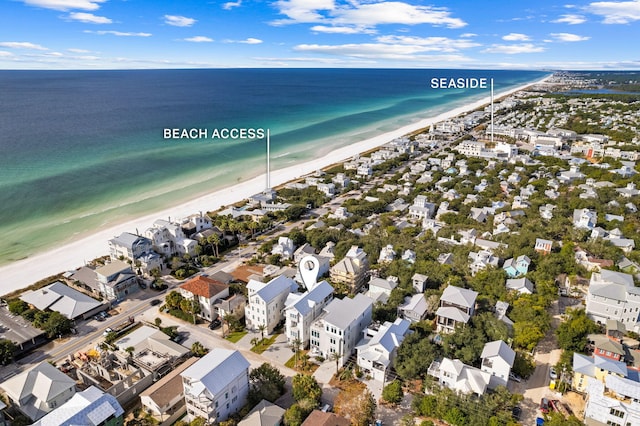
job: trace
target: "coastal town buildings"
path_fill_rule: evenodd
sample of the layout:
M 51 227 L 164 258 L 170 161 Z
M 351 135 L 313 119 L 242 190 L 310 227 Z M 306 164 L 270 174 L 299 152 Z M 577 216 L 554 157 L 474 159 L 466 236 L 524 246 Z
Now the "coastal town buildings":
M 245 316 L 247 328 L 258 332 L 263 325 L 265 333 L 270 334 L 280 322 L 283 318 L 283 312 L 287 298 L 290 293 L 297 291 L 299 285 L 293 280 L 281 274 L 267 283 L 263 283 L 255 280 L 250 280 L 247 285 L 248 295 L 247 303 L 245 309 Z
M 343 365 L 353 352 L 362 335 L 363 331 L 371 324 L 373 303 L 371 299 L 359 293 L 354 298 L 334 299 L 324 308 L 323 312 L 311 326 L 310 331 L 310 346 L 312 354 L 320 355 L 327 359 L 332 356 L 337 356 L 339 365 Z
M 249 389 L 249 364 L 239 351 L 215 348 L 181 373 L 184 394 L 187 410 L 187 417 L 190 421 L 198 417 L 204 418 L 206 422 L 212 423 L 226 420 L 230 415 L 239 411 L 246 402 Z
M 216 280 L 206 276 L 199 275 L 186 281 L 179 288 L 180 293 L 187 299 L 197 301 L 200 307 L 199 311 L 197 315 L 208 321 L 216 319 L 220 314 L 218 306 L 222 301 L 230 297 L 229 286 Z

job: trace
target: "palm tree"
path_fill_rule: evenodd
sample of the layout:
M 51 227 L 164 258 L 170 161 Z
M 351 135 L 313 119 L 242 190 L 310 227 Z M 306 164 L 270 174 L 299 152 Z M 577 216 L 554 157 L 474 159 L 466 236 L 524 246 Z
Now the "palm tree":
M 339 369 L 339 362 L 341 358 L 341 355 L 337 352 L 331 352 L 329 355 L 329 359 L 333 361 L 335 361 L 336 367 L 336 376 L 337 376 Z
M 265 333 L 266 329 L 267 329 L 266 325 L 262 324 L 261 323 L 258 327 L 259 330 L 261 334 L 263 340 L 264 339 L 266 338 Z
M 250 342 L 252 346 L 257 346 L 258 342 L 259 344 L 259 339 L 257 337 L 253 337 L 255 338 L 252 338 Z
M 257 222 L 252 220 L 252 221 L 248 223 L 248 227 L 251 232 L 251 238 L 253 238 L 255 231 L 258 229 L 259 225 Z
M 223 338 L 231 332 L 230 323 L 235 319 L 234 315 L 228 312 L 224 314 L 223 320 L 223 324 L 224 322 L 223 329 Z M 226 325 L 226 327 L 227 331 L 225 333 L 224 325 Z
M 214 233 L 207 238 L 207 242 L 212 245 L 214 249 L 214 253 L 216 257 L 219 257 L 219 246 L 221 242 L 221 238 L 219 234 L 215 233 Z
M 302 346 L 302 341 L 297 338 L 296 338 L 291 341 L 291 345 L 293 352 L 294 350 L 295 362 L 295 368 L 299 367 L 298 366 L 298 354 L 300 350 L 301 344 Z

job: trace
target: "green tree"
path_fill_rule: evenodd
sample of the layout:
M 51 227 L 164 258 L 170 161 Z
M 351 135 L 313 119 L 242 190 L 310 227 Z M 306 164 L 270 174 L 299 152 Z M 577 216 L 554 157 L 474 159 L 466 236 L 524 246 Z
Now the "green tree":
M 251 371 L 249 376 L 250 382 L 249 398 L 252 403 L 256 404 L 263 399 L 273 402 L 283 394 L 285 389 L 285 379 L 278 369 L 267 363 L 263 363 L 261 366 Z
M 285 411 L 284 418 L 284 424 L 287 426 L 300 426 L 303 422 L 305 418 L 304 413 L 300 406 L 297 404 L 293 404 Z
M 572 309 L 568 308 L 566 311 L 566 320 L 559 325 L 556 331 L 559 347 L 565 350 L 577 352 L 584 352 L 587 344 L 587 335 L 593 333 L 597 332 L 599 328 L 596 323 L 587 316 L 584 309 Z
M 174 290 L 167 294 L 165 301 L 166 304 L 169 308 L 180 309 L 181 304 L 184 299 L 184 297 L 178 292 Z
M 292 380 L 292 390 L 293 396 L 296 401 L 300 401 L 304 399 L 310 399 L 316 402 L 316 404 L 319 403 L 322 396 L 322 389 L 321 387 L 313 376 L 306 374 L 296 374 Z
M 382 398 L 386 401 L 393 404 L 397 404 L 401 402 L 404 395 L 401 382 L 396 379 L 385 386 L 382 392 Z
M 208 353 L 209 349 L 205 347 L 198 341 L 197 341 L 192 344 L 191 349 L 192 354 L 197 357 L 202 357 Z
M 394 361 L 394 367 L 401 378 L 405 380 L 420 378 L 426 374 L 430 365 L 441 353 L 440 347 L 430 341 L 427 336 L 422 335 L 422 333 L 416 332 L 406 336 L 398 349 L 397 355 Z
M 11 313 L 15 315 L 20 315 L 25 311 L 29 309 L 29 305 L 25 302 L 20 299 L 15 299 L 8 302 L 8 308 Z
M 50 312 L 50 314 L 43 328 L 49 338 L 53 338 L 64 335 L 68 334 L 71 330 L 73 326 L 72 321 L 56 311 Z
M 15 344 L 11 340 L 5 339 L 0 339 L 0 364 L 7 365 L 13 361 L 13 357 L 17 349 Z

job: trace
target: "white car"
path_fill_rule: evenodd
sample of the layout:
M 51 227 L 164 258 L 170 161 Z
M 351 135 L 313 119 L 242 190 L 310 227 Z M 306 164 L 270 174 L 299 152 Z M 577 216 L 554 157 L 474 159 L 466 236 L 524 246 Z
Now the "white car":
M 551 367 L 549 373 L 550 379 L 554 380 L 558 378 L 557 373 L 554 367 Z

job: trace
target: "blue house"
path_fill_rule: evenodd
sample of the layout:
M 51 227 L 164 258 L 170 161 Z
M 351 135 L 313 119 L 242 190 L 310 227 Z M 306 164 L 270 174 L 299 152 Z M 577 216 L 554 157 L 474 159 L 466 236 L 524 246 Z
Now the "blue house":
M 511 278 L 517 277 L 521 275 L 525 275 L 528 271 L 531 261 L 526 255 L 521 255 L 516 258 L 510 258 L 505 261 L 502 268 L 506 271 L 507 275 Z

